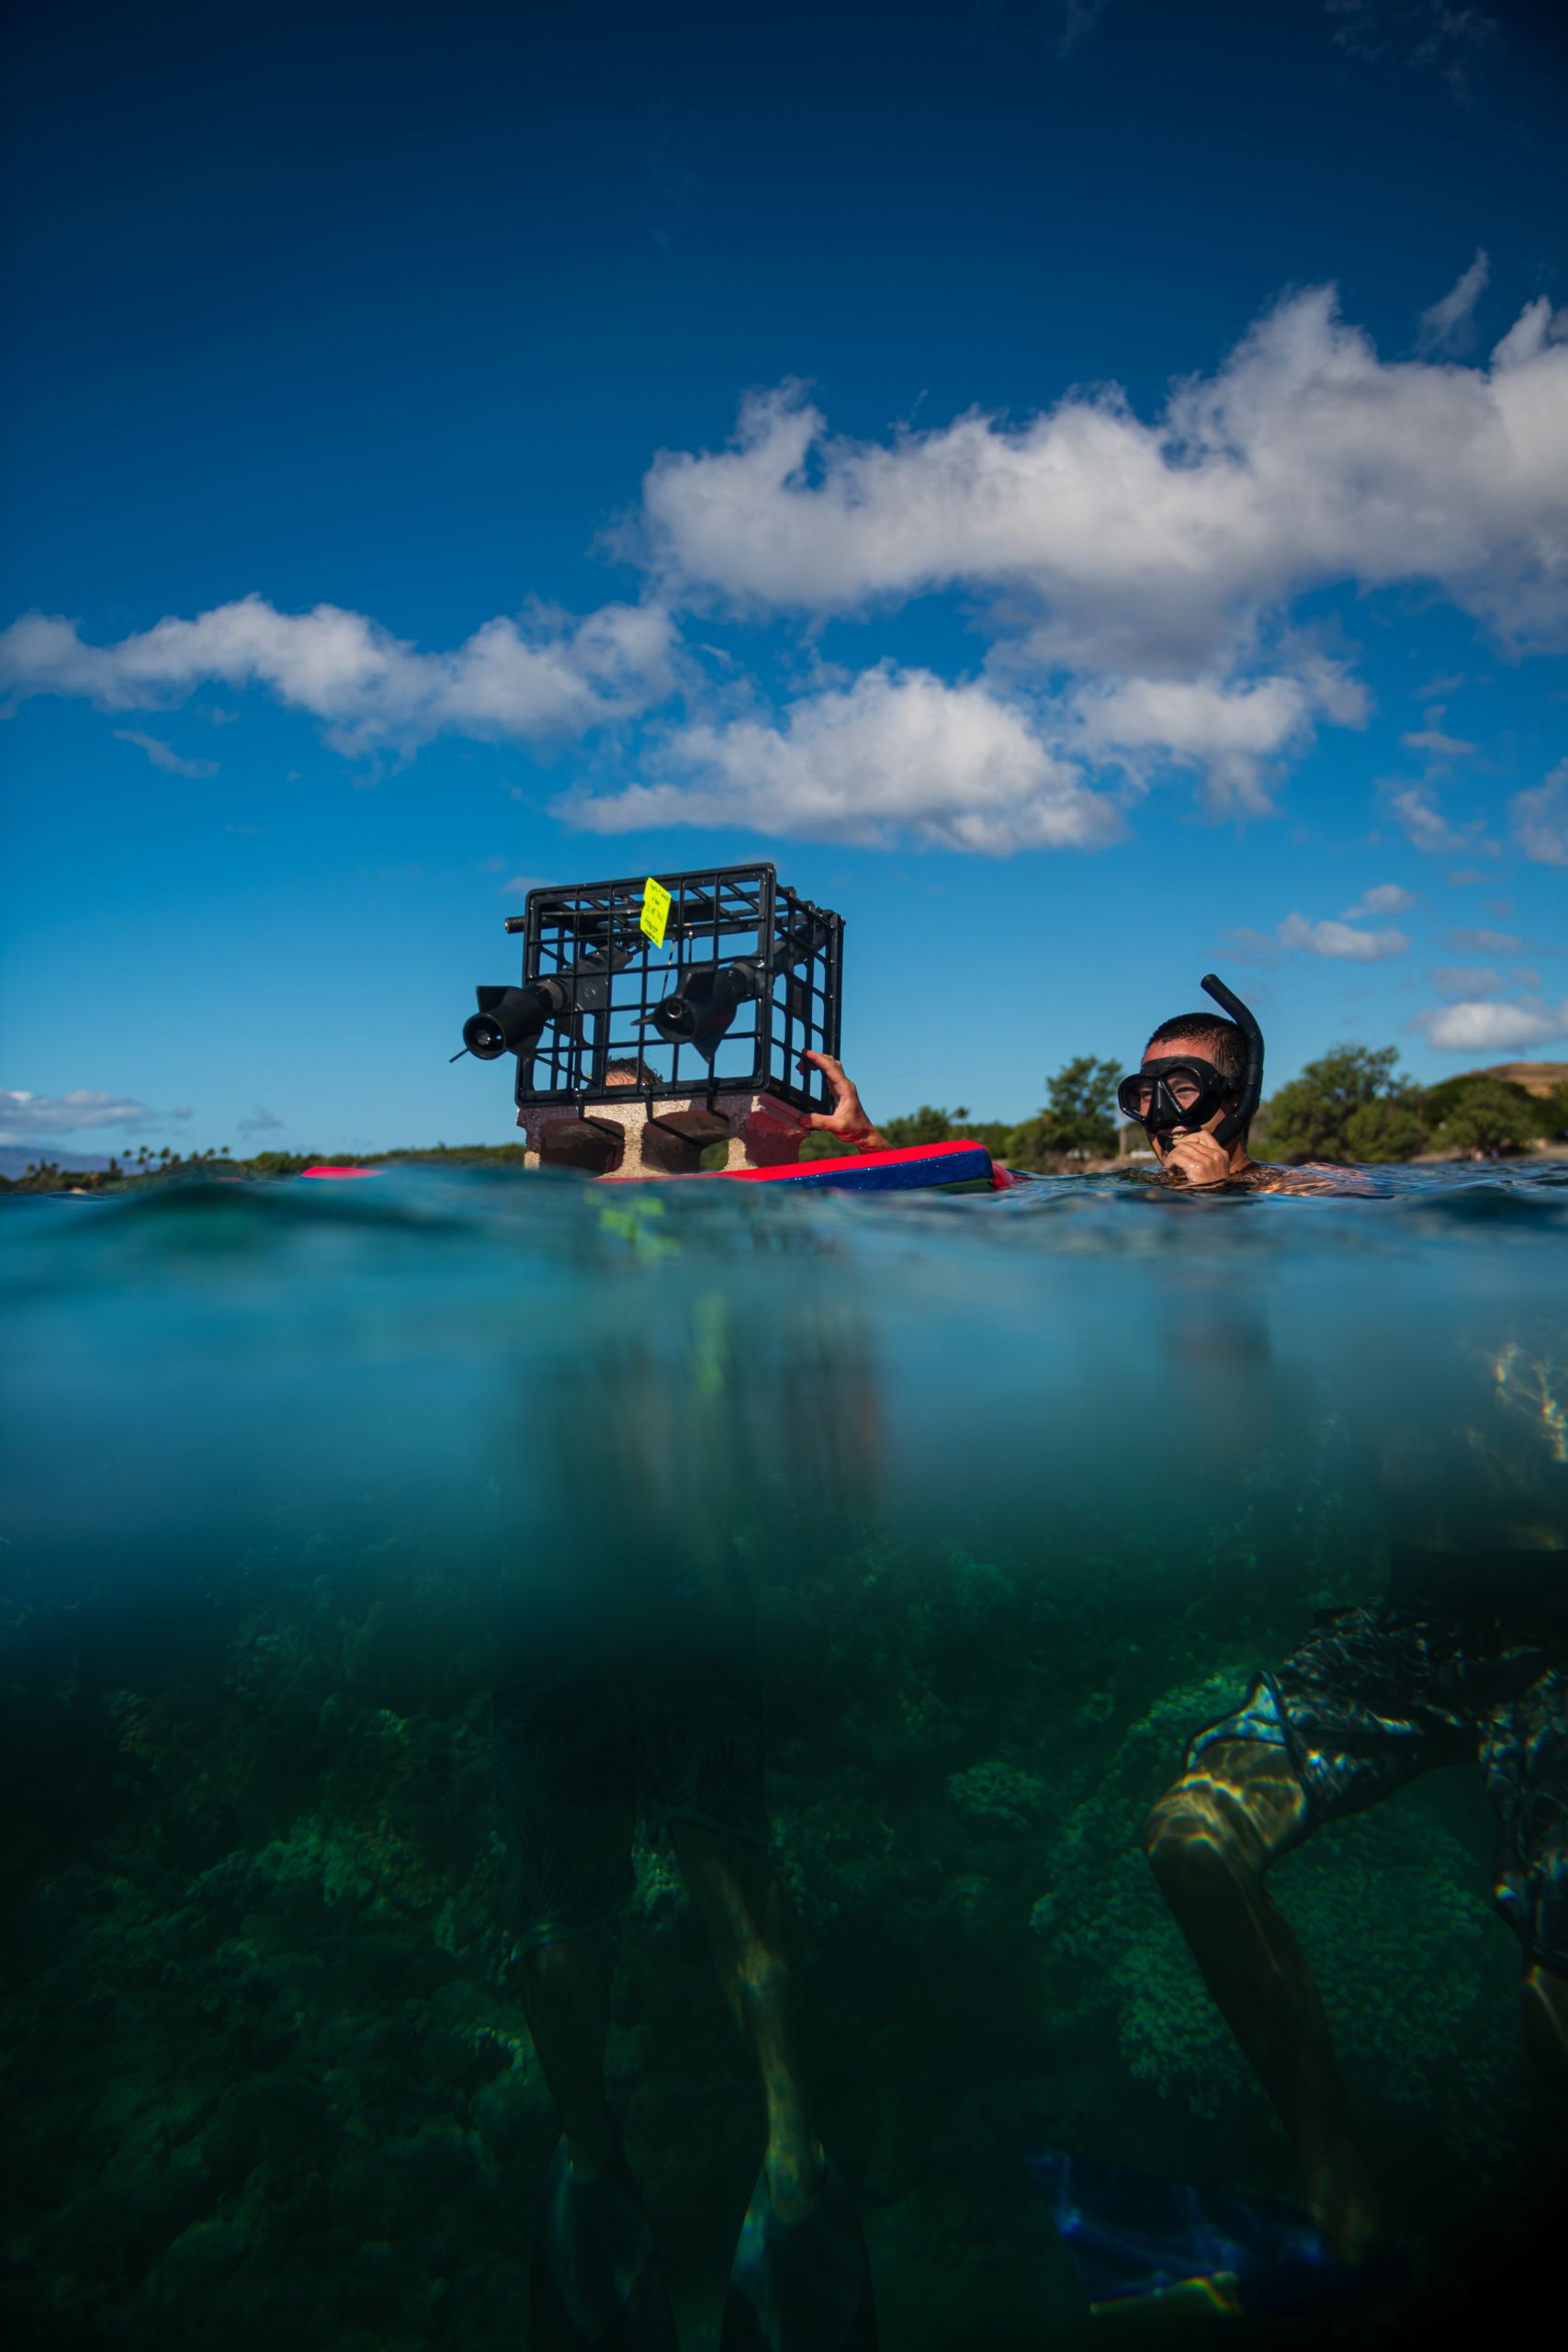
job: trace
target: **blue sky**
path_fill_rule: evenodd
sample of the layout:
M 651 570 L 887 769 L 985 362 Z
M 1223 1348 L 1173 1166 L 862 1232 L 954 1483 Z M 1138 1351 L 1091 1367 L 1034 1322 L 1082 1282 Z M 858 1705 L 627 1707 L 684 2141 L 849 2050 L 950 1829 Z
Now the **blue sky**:
M 1128 1058 L 1213 965 L 1258 1004 L 1276 1083 L 1340 1036 L 1396 1045 L 1420 1076 L 1568 1047 L 1568 298 L 1562 245 L 1568 50 L 1551 9 L 1430 0 L 1138 1 L 536 12 L 468 6 L 277 8 L 243 21 L 154 1 L 138 15 L 64 4 L 12 36 L 1 662 L 6 880 L 0 1118 L 6 1138 L 76 1145 L 359 1146 L 506 1137 L 507 1078 L 448 1057 L 478 982 L 513 976 L 502 922 L 525 886 L 771 855 L 794 885 L 848 917 L 846 1055 L 879 1113 L 927 1099 L 1021 1116 L 1075 1051 Z

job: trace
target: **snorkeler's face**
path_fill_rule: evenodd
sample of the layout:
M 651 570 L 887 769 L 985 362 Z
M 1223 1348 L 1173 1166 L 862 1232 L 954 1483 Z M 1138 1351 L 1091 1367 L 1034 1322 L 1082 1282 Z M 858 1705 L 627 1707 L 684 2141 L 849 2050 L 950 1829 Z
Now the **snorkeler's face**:
M 1163 1164 L 1182 1136 L 1216 1128 L 1225 1114 L 1226 1101 L 1218 1101 L 1208 1115 L 1200 1115 L 1203 1098 L 1222 1078 L 1212 1057 L 1196 1040 L 1179 1037 L 1162 1041 L 1158 1048 L 1146 1053 L 1140 1069 L 1162 1076 L 1167 1090 L 1179 1110 L 1196 1114 L 1191 1122 L 1173 1130 L 1146 1130 L 1150 1145 Z M 1194 1066 L 1190 1074 L 1169 1066 L 1184 1062 Z M 1123 1100 L 1121 1107 L 1130 1116 L 1141 1115 Z

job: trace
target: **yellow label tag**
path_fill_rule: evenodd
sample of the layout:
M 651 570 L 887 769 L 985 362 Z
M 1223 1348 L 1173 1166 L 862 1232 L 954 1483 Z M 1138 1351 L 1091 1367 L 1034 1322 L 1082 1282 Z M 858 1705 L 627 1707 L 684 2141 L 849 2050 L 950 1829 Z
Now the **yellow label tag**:
M 671 898 L 671 894 L 652 876 L 647 878 L 639 928 L 656 946 L 663 946 Z

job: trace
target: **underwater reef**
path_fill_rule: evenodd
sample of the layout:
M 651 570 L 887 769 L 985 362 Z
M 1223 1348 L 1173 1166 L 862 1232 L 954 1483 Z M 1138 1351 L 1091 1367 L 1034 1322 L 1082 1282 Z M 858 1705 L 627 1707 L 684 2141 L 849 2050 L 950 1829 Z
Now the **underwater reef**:
M 522 2345 L 529 2228 L 557 2129 L 515 1996 L 507 1886 L 495 1825 L 484 1660 L 437 1536 L 414 1528 L 355 1559 L 303 1538 L 293 1558 L 216 1563 L 203 1595 L 131 1625 L 17 1573 L 0 1634 L 13 1861 L 7 1872 L 4 2322 L 9 2345 L 54 2352 L 193 2346 L 493 2352 Z M 1295 2196 L 1289 2150 L 1213 2010 L 1141 1859 L 1138 1826 L 1196 1724 L 1218 1713 L 1370 1555 L 1354 1514 L 1316 1513 L 1314 1537 L 1260 1544 L 1267 1496 L 1170 1577 L 1134 1544 L 1045 1576 L 1032 1558 L 912 1547 L 862 1527 L 803 1567 L 753 1546 L 778 1854 L 798 1908 L 822 2126 L 864 2211 L 888 2352 L 1078 2340 L 1091 2325 L 1016 2150 L 1032 2134 L 1182 2177 Z M 1313 1841 L 1272 1882 L 1317 1967 L 1372 2153 L 1417 2261 L 1413 2311 L 1465 2288 L 1464 2248 L 1527 2244 L 1550 2203 L 1553 2131 L 1516 2043 L 1517 1952 L 1487 1905 L 1488 1815 L 1472 1781 L 1448 1773 Z M 713 2343 L 718 2296 L 761 2147 L 760 2105 L 669 1853 L 644 1841 L 619 1980 L 612 2082 L 693 2347 Z M 1317 2321 L 1313 2340 L 1387 2341 L 1397 2319 Z

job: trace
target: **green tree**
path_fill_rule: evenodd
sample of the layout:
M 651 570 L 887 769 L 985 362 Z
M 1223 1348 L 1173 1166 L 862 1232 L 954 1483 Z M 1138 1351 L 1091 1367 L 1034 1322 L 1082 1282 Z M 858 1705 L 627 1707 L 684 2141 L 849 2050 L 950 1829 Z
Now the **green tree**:
M 1406 1100 L 1384 1096 L 1360 1104 L 1349 1113 L 1344 1123 L 1345 1156 L 1354 1163 L 1406 1161 L 1422 1149 L 1427 1137 L 1420 1116 Z
M 1397 1075 L 1399 1057 L 1397 1047 L 1371 1048 L 1341 1043 L 1306 1068 L 1261 1107 L 1255 1147 L 1271 1159 L 1298 1162 L 1319 1159 L 1351 1160 L 1363 1157 L 1408 1158 L 1425 1139 L 1419 1091 Z
M 891 1147 L 903 1148 L 951 1139 L 960 1133 L 962 1125 L 968 1117 L 967 1105 L 950 1111 L 923 1103 L 915 1113 L 898 1115 L 885 1123 L 882 1130 Z
M 260 1178 L 296 1176 L 313 1162 L 310 1155 L 275 1150 L 258 1153 L 240 1164 L 248 1175 Z
M 1043 1115 L 1055 1139 L 1055 1148 L 1066 1151 L 1080 1150 L 1089 1156 L 1107 1157 L 1116 1150 L 1116 1125 L 1113 1114 L 1114 1096 L 1121 1071 L 1118 1062 L 1084 1056 L 1070 1060 L 1047 1084 L 1047 1101 Z
M 1069 1153 L 1096 1159 L 1113 1156 L 1117 1148 L 1117 1131 L 1113 1109 L 1115 1088 L 1121 1073 L 1119 1064 L 1085 1056 L 1075 1057 L 1046 1081 L 1047 1102 L 1040 1113 L 1010 1132 L 1002 1153 L 1011 1164 L 1042 1168 Z
M 1439 1148 L 1477 1149 L 1517 1149 L 1540 1130 L 1538 1107 L 1523 1089 L 1495 1079 L 1479 1077 L 1466 1081 L 1445 1103 L 1433 1139 Z

